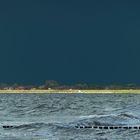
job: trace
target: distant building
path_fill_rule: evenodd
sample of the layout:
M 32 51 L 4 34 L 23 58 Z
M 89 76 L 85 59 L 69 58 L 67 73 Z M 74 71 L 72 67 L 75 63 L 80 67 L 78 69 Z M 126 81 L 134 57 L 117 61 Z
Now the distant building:
M 43 85 L 41 86 L 39 86 L 38 89 L 45 89 L 45 86 Z
M 3 90 L 9 90 L 9 87 L 4 87 Z
M 21 86 L 14 88 L 17 90 L 25 90 L 25 87 Z
M 38 88 L 31 88 L 31 90 L 36 90 Z

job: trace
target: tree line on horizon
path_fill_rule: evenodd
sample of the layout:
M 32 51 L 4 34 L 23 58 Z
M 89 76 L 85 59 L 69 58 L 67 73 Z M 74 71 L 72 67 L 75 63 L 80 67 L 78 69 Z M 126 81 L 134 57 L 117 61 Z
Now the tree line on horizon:
M 85 89 L 89 90 L 92 89 L 90 90 L 95 89 L 117 89 L 115 90 L 124 89 L 140 89 L 140 86 L 135 85 L 135 84 L 119 85 L 114 85 L 100 86 L 95 84 L 77 83 L 79 84 L 69 85 L 64 85 L 60 84 L 55 80 L 48 80 L 42 85 L 20 85 L 16 83 L 14 84 L 9 84 L 1 83 L 0 85 L 0 89 L 57 89 L 61 90 L 66 89 L 76 89 L 80 90 L 84 89 L 87 90 Z

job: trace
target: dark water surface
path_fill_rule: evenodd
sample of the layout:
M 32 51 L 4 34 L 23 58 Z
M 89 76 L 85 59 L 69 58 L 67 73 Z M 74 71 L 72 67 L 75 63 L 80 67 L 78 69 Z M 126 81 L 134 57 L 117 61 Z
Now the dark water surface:
M 140 125 L 140 94 L 0 94 L 0 140 L 30 140 L 34 139 L 39 140 L 114 140 L 129 139 L 138 140 L 140 136 L 140 130 L 130 129 L 118 129 L 114 130 L 96 129 L 79 129 L 74 126 L 96 126 L 94 125 L 102 126 L 129 126 Z M 14 126 L 10 128 L 3 128 L 3 126 Z

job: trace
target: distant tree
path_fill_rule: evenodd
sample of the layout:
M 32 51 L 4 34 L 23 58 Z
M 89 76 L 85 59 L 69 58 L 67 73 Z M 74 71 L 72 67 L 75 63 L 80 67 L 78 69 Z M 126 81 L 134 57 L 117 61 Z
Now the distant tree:
M 2 89 L 9 86 L 7 85 L 9 84 L 3 83 L 1 83 L 0 85 L 0 89 Z
M 14 89 L 18 87 L 19 85 L 16 83 L 15 82 L 12 86 Z
M 74 85 L 73 88 L 76 89 L 87 89 L 88 87 L 88 85 L 86 84 L 79 84 L 81 83 Z
M 45 82 L 45 86 L 46 88 L 50 88 L 54 89 L 58 87 L 59 85 L 57 81 L 53 80 L 48 80 Z
M 28 85 L 24 86 L 26 88 L 24 89 L 29 89 L 38 88 L 38 86 L 34 85 Z
M 127 83 L 127 88 L 130 89 L 136 89 L 137 88 L 136 84 L 132 83 L 128 84 Z
M 89 86 L 88 84 L 88 89 L 100 89 L 100 87 L 94 84 L 90 84 Z

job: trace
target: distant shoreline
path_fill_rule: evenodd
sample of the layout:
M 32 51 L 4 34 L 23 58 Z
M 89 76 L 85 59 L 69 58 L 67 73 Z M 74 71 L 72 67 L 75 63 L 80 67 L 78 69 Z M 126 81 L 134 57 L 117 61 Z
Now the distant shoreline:
M 39 90 L 35 89 L 37 90 L 0 90 L 0 93 L 73 93 L 71 94 L 78 93 L 92 93 L 90 94 L 95 93 L 140 93 L 140 90 L 129 89 L 125 90 L 73 90 L 75 89 L 71 90 L 73 89 L 69 90 Z

